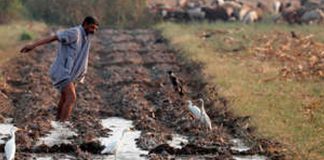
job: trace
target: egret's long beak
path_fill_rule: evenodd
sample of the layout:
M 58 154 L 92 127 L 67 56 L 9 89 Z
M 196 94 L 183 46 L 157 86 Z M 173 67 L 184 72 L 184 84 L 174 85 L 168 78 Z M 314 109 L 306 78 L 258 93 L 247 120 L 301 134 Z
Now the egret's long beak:
M 21 128 L 17 128 L 16 132 L 17 131 L 26 131 L 26 130 Z

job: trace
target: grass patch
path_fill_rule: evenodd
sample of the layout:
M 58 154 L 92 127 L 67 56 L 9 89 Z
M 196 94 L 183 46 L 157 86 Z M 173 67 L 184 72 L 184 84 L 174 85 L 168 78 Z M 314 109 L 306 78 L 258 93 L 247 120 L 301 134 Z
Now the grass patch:
M 306 36 L 312 34 L 315 41 L 324 43 L 324 32 L 321 26 L 305 26 L 275 25 L 271 23 L 261 23 L 249 25 L 245 25 L 238 23 L 220 23 L 184 24 L 164 23 L 155 27 L 161 30 L 163 35 L 168 38 L 173 46 L 183 51 L 183 54 L 191 59 L 204 63 L 205 65 L 204 71 L 212 83 L 218 84 L 221 88 L 221 93 L 228 97 L 231 101 L 233 112 L 239 115 L 251 115 L 253 124 L 258 127 L 257 131 L 260 136 L 267 137 L 277 140 L 286 145 L 293 159 L 324 159 L 324 83 L 323 79 L 311 79 L 299 80 L 289 79 L 285 80 L 278 78 L 280 70 L 281 63 L 274 59 L 259 60 L 256 51 L 250 48 L 266 43 L 262 37 L 271 35 L 277 32 L 285 32 L 289 33 L 293 31 L 298 35 Z M 276 41 L 268 44 L 275 49 L 280 47 L 281 41 Z M 206 39 L 202 38 L 206 33 L 213 35 Z
M 23 41 L 32 40 L 33 38 L 33 34 L 32 33 L 27 31 L 23 31 L 20 36 L 20 40 Z
M 0 63 L 1 63 L 10 58 L 11 58 L 19 53 L 19 50 L 22 44 L 24 44 L 29 40 L 33 40 L 31 39 L 36 38 L 47 29 L 46 25 L 44 23 L 36 22 L 18 21 L 20 22 L 13 22 L 9 24 L 1 25 L 0 26 L 0 37 L 1 35 L 0 44 Z

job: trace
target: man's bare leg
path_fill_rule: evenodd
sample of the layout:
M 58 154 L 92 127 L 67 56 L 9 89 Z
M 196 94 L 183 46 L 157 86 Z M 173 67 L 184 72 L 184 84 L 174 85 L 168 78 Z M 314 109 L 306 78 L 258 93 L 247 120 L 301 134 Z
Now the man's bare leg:
M 59 103 L 58 104 L 57 112 L 56 119 L 58 122 L 60 119 L 60 117 L 62 110 L 65 99 L 65 95 L 64 95 L 63 91 L 62 91 Z
M 76 99 L 76 93 L 74 84 L 71 82 L 64 87 L 62 94 L 64 97 L 64 99 L 60 115 L 60 121 L 62 121 L 63 122 L 68 120 L 71 114 L 73 106 L 75 105 Z

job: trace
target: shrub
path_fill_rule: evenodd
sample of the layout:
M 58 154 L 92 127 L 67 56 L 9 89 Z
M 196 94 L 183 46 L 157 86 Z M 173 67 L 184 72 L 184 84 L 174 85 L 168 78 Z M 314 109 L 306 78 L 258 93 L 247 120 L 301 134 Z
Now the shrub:
M 23 41 L 29 40 L 33 39 L 33 37 L 32 33 L 25 31 L 23 31 L 20 36 L 20 40 Z
M 148 13 L 146 6 L 146 0 L 80 0 L 47 0 L 43 1 L 37 0 L 26 0 L 22 2 L 29 12 L 32 18 L 44 21 L 48 23 L 64 25 L 75 25 L 80 24 L 84 17 L 90 15 L 96 16 L 99 20 L 101 26 L 107 26 L 114 27 L 114 26 L 127 28 L 132 27 L 144 27 L 153 22 L 152 20 L 153 18 Z
M 0 24 L 1 24 L 9 22 L 14 19 L 20 18 L 24 10 L 24 9 L 22 5 L 20 0 L 1 0 L 0 5 Z

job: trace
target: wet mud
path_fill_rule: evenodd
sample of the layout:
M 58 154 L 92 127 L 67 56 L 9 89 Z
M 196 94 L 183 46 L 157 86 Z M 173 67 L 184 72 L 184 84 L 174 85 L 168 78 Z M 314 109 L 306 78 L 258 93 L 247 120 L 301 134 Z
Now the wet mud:
M 1 108 L 0 117 L 13 118 L 13 124 L 27 131 L 16 133 L 17 153 L 18 159 L 29 159 L 35 154 L 49 154 L 55 156 L 65 153 L 72 155 L 78 159 L 94 159 L 104 148 L 97 139 L 101 137 L 109 137 L 110 129 L 102 127 L 101 120 L 111 117 L 119 117 L 132 120 L 136 130 L 140 130 L 141 134 L 136 143 L 138 147 L 149 152 L 143 159 L 159 159 L 200 157 L 202 159 L 233 159 L 233 155 L 263 155 L 271 159 L 285 159 L 282 146 L 278 143 L 269 140 L 257 138 L 254 134 L 254 129 L 249 123 L 250 117 L 237 117 L 227 110 L 228 104 L 226 97 L 219 96 L 217 86 L 213 86 L 207 83 L 201 70 L 204 65 L 196 63 L 185 58 L 168 44 L 166 40 L 155 30 L 111 30 L 107 29 L 99 32 L 93 39 L 87 76 L 84 84 L 77 84 L 77 103 L 74 108 L 69 127 L 78 134 L 70 139 L 70 144 L 55 145 L 51 147 L 44 145 L 36 145 L 39 139 L 49 134 L 52 127 L 50 122 L 55 120 L 56 108 L 59 98 L 59 94 L 51 84 L 48 74 L 50 65 L 55 56 L 55 44 L 40 48 L 35 51 L 18 57 L 0 67 L 6 82 L 0 85 L 0 102 L 6 106 Z M 193 120 L 187 109 L 187 100 L 191 100 L 199 106 L 199 98 L 204 99 L 206 111 L 212 122 L 213 130 L 205 130 Z M 168 71 L 172 71 L 181 81 L 185 96 L 180 96 L 173 88 L 168 75 Z M 171 140 L 174 134 L 178 134 L 188 137 L 188 142 L 179 148 L 171 147 L 167 142 Z M 245 151 L 236 151 L 231 148 L 233 138 L 241 138 L 252 147 Z M 3 143 L 0 148 L 3 152 Z

